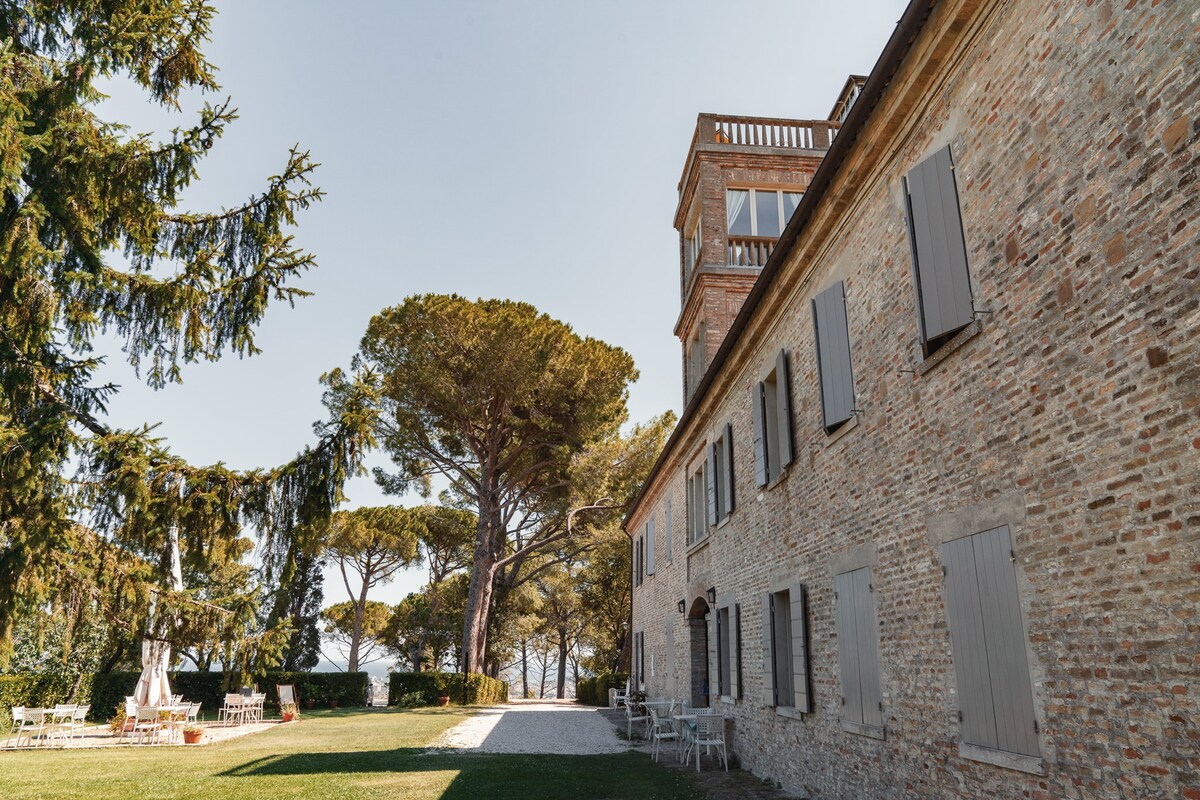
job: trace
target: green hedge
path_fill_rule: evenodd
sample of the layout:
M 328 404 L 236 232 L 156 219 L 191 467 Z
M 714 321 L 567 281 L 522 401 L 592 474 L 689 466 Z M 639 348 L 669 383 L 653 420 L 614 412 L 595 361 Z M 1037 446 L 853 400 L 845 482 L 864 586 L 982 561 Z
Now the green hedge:
M 276 684 L 294 684 L 301 705 L 312 699 L 319 708 L 335 700 L 342 707 L 364 706 L 369 681 L 367 673 L 305 672 L 270 672 L 254 681 L 266 695 L 265 707 L 273 711 L 278 709 Z M 0 676 L 0 720 L 7 722 L 10 707 L 14 705 L 45 706 L 67 701 L 73 680 L 49 675 L 15 674 Z M 92 704 L 89 718 L 95 721 L 104 721 L 111 718 L 124 697 L 133 692 L 140 674 L 132 671 L 86 675 L 74 702 Z M 226 690 L 223 672 L 172 672 L 169 676 L 173 692 L 181 694 L 190 701 L 202 703 L 202 712 L 213 713 L 221 707 Z
M 624 691 L 629 675 L 622 673 L 603 673 L 594 677 L 584 679 L 578 682 L 576 688 L 576 702 L 583 704 L 601 706 L 607 706 L 609 689 L 614 688 Z
M 448 695 L 453 703 L 461 705 L 483 705 L 508 702 L 508 683 L 479 674 L 448 673 L 438 672 L 404 673 L 392 672 L 389 681 L 389 705 L 398 704 L 403 696 L 416 693 L 420 694 L 425 705 L 436 705 L 438 696 Z
M 72 692 L 76 681 L 75 677 L 51 674 L 0 674 L 0 730 L 7 732 L 11 725 L 10 707 L 15 706 L 47 707 L 62 703 L 73 701 Z M 84 675 L 77 692 L 78 702 L 86 703 L 93 693 L 93 675 Z

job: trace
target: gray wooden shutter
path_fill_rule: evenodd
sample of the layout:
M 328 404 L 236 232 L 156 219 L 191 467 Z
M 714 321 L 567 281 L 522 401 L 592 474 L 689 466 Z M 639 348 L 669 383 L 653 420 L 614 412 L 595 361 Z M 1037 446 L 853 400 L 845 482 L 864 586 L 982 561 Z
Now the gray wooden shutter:
M 673 561 L 672 507 L 671 498 L 666 498 L 664 505 L 664 527 L 663 538 L 665 546 L 666 563 L 670 565 Z
M 964 237 L 950 149 L 946 146 L 915 167 L 905 178 L 916 288 L 920 310 L 921 339 L 923 343 L 963 327 L 973 320 L 973 312 Z
M 650 518 L 646 523 L 647 559 L 647 574 L 652 576 L 655 572 L 655 563 L 656 559 L 655 548 L 655 528 L 654 519 Z
M 961 735 L 965 743 L 1032 756 L 1040 755 L 1022 620 L 1011 553 L 1010 533 L 1006 526 L 946 543 L 941 549 L 946 572 L 946 597 L 962 722 Z
M 876 611 L 873 592 L 871 588 L 872 575 L 868 567 L 856 571 L 856 612 L 859 618 L 856 625 L 859 641 L 858 646 L 860 665 L 860 683 L 862 690 L 862 704 L 863 724 L 882 728 L 882 699 Z
M 734 670 L 736 683 L 736 691 L 735 695 L 738 700 L 742 700 L 743 696 L 744 678 L 742 670 L 742 642 L 741 613 L 740 604 L 734 604 L 734 611 L 735 623 L 734 634 L 734 652 L 736 655 L 736 669 Z
M 778 418 L 778 431 L 779 465 L 782 469 L 791 463 L 793 457 L 790 403 L 790 384 L 786 351 L 781 349 L 777 355 L 776 362 L 776 386 L 777 398 L 776 407 Z
M 751 405 L 753 426 L 753 447 L 754 451 L 756 484 L 764 487 L 768 482 L 768 468 L 764 419 L 764 399 L 765 385 L 761 382 L 757 382 L 753 388 Z
M 715 525 L 718 520 L 718 507 L 716 489 L 718 477 L 716 471 L 718 459 L 716 443 L 710 443 L 707 449 L 707 464 L 706 475 L 707 497 L 707 521 L 709 526 Z
M 664 618 L 666 673 L 667 697 L 676 697 L 676 682 L 674 664 L 674 617 L 670 613 Z
M 863 719 L 860 680 L 860 662 L 858 654 L 858 641 L 854 572 L 837 575 L 834 582 L 836 609 L 836 621 L 842 701 L 842 719 L 854 723 L 862 724 Z
M 726 423 L 723 438 L 724 445 L 723 449 L 724 461 L 722 477 L 723 481 L 723 493 L 725 506 L 722 510 L 726 518 L 735 508 L 732 441 L 732 424 Z
M 851 358 L 848 336 L 848 327 L 843 282 L 839 281 L 812 300 L 815 338 L 822 399 L 824 427 L 829 430 L 851 418 L 854 406 Z
M 792 659 L 793 690 L 795 707 L 798 712 L 807 713 L 811 711 L 811 700 L 809 691 L 807 633 L 806 628 L 807 620 L 805 591 L 802 583 L 793 583 L 789 589 L 790 632 Z
M 774 680 L 774 659 L 773 636 L 774 627 L 773 618 L 773 594 L 767 593 L 762 596 L 762 635 L 763 657 L 763 703 L 769 706 L 776 706 Z

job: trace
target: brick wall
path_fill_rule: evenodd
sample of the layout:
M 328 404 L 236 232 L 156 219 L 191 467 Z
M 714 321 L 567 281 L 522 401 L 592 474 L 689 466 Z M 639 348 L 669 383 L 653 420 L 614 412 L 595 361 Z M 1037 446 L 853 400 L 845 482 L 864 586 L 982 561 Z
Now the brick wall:
M 652 513 L 661 531 L 663 498 L 672 497 L 671 565 L 660 550 L 657 574 L 634 592 L 634 615 L 664 667 L 664 614 L 673 619 L 678 695 L 691 692 L 689 615 L 670 613 L 682 598 L 695 610 L 708 586 L 734 595 L 741 607 L 744 698 L 729 708 L 731 745 L 744 766 L 813 798 L 1200 798 L 1200 288 L 1196 172 L 1200 154 L 1200 26 L 1186 2 L 1049 4 L 1026 2 L 939 4 L 889 93 L 907 112 L 867 126 L 872 148 L 847 161 L 844 174 L 813 220 L 703 405 L 629 521 L 634 530 Z M 931 543 L 927 519 L 1016 494 L 1025 513 L 1012 527 L 1045 774 L 1031 774 L 960 757 L 955 680 L 937 550 Z M 921 358 L 900 176 L 944 143 L 953 149 L 976 308 L 986 311 L 972 331 L 928 361 Z M 879 740 L 842 731 L 830 559 L 865 544 L 877 548 L 873 571 L 881 653 L 885 739 Z M 760 600 L 772 584 L 798 579 L 808 586 L 814 712 L 784 717 L 764 702 Z M 832 437 L 822 429 L 809 300 L 838 279 L 845 280 L 858 417 L 852 428 Z M 780 346 L 790 350 L 795 461 L 775 486 L 755 488 L 749 389 Z M 726 420 L 734 425 L 736 507 L 729 521 L 687 552 L 684 481 L 693 458 Z M 647 686 L 652 695 L 666 692 L 665 668 Z

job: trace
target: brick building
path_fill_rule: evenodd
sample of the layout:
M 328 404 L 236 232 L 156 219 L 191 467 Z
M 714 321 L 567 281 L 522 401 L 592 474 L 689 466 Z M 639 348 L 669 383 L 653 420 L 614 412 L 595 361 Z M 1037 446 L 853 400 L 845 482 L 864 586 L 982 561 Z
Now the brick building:
M 724 707 L 730 746 L 743 767 L 811 798 L 1200 798 L 1200 203 L 1195 182 L 1200 153 L 1200 20 L 1194 2 L 913 1 L 869 77 L 849 80 L 829 120 L 805 122 L 701 115 L 680 182 L 681 310 L 675 329 L 683 345 L 685 412 L 624 524 L 634 540 L 634 672 L 646 691 Z

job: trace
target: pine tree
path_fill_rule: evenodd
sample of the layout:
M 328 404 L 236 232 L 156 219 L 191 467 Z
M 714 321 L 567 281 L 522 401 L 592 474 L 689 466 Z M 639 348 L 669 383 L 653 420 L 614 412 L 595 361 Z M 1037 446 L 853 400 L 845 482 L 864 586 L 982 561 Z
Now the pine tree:
M 179 195 L 197 176 L 197 165 L 237 116 L 229 101 L 205 105 L 194 124 L 159 142 L 98 116 L 96 80 L 126 75 L 154 102 L 178 111 L 184 90 L 216 91 L 215 72 L 202 53 L 215 11 L 206 0 L 18 0 L 0 4 L 0 642 L 8 642 L 15 615 L 64 596 L 85 597 L 109 617 L 144 621 L 153 592 L 176 626 L 217 629 L 230 614 L 163 589 L 171 531 L 177 532 L 185 568 L 208 561 L 249 524 L 257 530 L 268 570 L 278 566 L 305 521 L 330 515 L 370 439 L 371 398 L 340 392 L 336 417 L 316 427 L 318 441 L 281 468 L 240 472 L 221 465 L 195 467 L 171 453 L 150 427 L 114 431 L 102 421 L 107 404 L 117 401 L 115 387 L 96 384 L 96 337 L 106 330 L 120 337 L 126 357 L 154 388 L 180 379 L 186 363 L 255 354 L 254 329 L 274 302 L 290 303 L 307 294 L 292 284 L 316 262 L 288 234 L 298 214 L 322 197 L 311 181 L 316 165 L 307 152 L 295 148 L 258 196 L 210 214 L 180 210 Z M 71 547 L 72 522 L 85 513 L 101 544 L 82 567 Z

